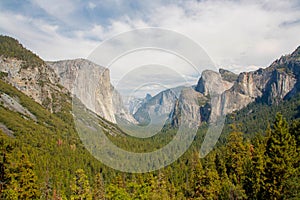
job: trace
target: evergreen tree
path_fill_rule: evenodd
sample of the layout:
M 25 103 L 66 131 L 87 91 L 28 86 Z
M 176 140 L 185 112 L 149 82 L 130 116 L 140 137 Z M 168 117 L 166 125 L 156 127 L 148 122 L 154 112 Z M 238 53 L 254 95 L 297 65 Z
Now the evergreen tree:
M 72 192 L 71 196 L 71 200 L 91 200 L 92 198 L 89 182 L 87 178 L 87 177 L 82 169 L 78 169 L 75 173 L 75 176 L 71 184 L 71 192 Z
M 157 176 L 153 176 L 152 173 L 149 178 L 150 188 L 150 192 L 148 198 L 151 200 L 162 200 L 166 199 L 167 200 L 171 198 L 168 195 L 167 184 L 164 173 L 160 171 L 159 171 Z
M 157 184 L 157 190 L 156 190 L 160 195 L 160 199 L 165 200 L 171 199 L 170 198 L 168 192 L 168 185 L 165 175 L 162 171 L 159 171 L 158 175 Z
M 105 195 L 107 199 L 116 200 L 130 200 L 131 198 L 130 196 L 124 188 L 121 188 L 114 184 L 109 184 L 107 188 L 107 191 Z
M 135 174 L 131 179 L 132 181 L 126 185 L 128 185 L 128 192 L 130 195 L 132 199 L 147 200 L 149 199 L 150 189 L 151 189 L 147 178 L 147 174 Z
M 106 190 L 107 191 L 105 194 L 105 195 L 107 199 L 118 200 L 127 200 L 131 199 L 131 198 L 127 191 L 126 192 L 125 181 L 123 178 L 121 174 L 118 174 L 108 186 Z
M 265 166 L 266 164 L 264 156 L 265 152 L 265 138 L 260 135 L 257 135 L 253 140 L 253 145 L 250 146 L 251 156 L 251 160 L 247 163 L 246 167 L 246 178 L 245 180 L 244 187 L 248 196 L 248 199 L 260 199 L 262 198 L 261 193 L 263 188 L 262 187 L 264 183 L 264 176 Z
M 93 199 L 96 200 L 104 200 L 105 198 L 105 191 L 103 179 L 101 174 L 99 173 L 98 173 L 95 178 L 95 180 L 93 192 Z
M 192 157 L 191 168 L 191 174 L 189 180 L 190 186 L 189 184 L 190 189 L 190 193 L 189 195 L 193 198 L 201 198 L 202 196 L 202 191 L 201 187 L 203 187 L 202 183 L 202 179 L 204 174 L 203 169 L 198 153 L 193 153 Z
M 247 161 L 250 157 L 250 149 L 249 145 L 243 143 L 243 133 L 235 130 L 229 135 L 228 142 L 226 145 L 226 154 L 225 158 L 226 164 L 226 170 L 229 178 L 233 184 L 242 184 L 245 178 L 245 165 Z
M 19 157 L 19 161 L 13 160 L 9 154 L 6 158 L 9 161 L 4 164 L 5 166 L 6 164 L 4 172 L 5 180 L 5 186 L 3 191 L 3 195 L 5 199 L 22 199 L 20 200 L 38 199 L 40 195 L 38 188 L 37 182 L 37 178 L 33 170 L 33 166 L 27 159 L 24 155 L 20 155 Z M 22 153 L 17 153 L 20 154 Z
M 221 184 L 219 175 L 215 165 L 215 160 L 216 156 L 214 152 L 211 152 L 205 159 L 204 169 L 204 173 L 202 179 L 202 185 L 203 195 L 204 199 L 217 199 L 217 197 L 219 193 Z
M 263 198 L 268 199 L 283 199 L 284 194 L 289 190 L 286 186 L 287 180 L 293 176 L 297 170 L 294 168 L 295 162 L 297 162 L 298 157 L 296 149 L 296 142 L 293 136 L 289 132 L 289 128 L 287 123 L 285 119 L 284 120 L 281 114 L 277 114 L 272 129 L 267 131 L 267 139 L 265 155 L 266 164 L 265 173 L 264 195 Z
M 246 176 L 246 170 L 248 162 L 251 157 L 250 144 L 243 141 L 243 133 L 237 130 L 236 126 L 232 126 L 233 130 L 228 137 L 228 141 L 225 147 L 224 152 L 224 157 L 226 169 L 228 180 L 225 179 L 222 185 L 222 190 L 223 196 L 227 191 L 229 197 L 233 199 L 242 199 L 246 197 L 245 191 L 243 187 L 245 182 Z
M 292 135 L 295 137 L 298 150 L 299 152 L 300 144 L 300 120 L 294 120 L 291 126 L 289 131 L 291 134 Z

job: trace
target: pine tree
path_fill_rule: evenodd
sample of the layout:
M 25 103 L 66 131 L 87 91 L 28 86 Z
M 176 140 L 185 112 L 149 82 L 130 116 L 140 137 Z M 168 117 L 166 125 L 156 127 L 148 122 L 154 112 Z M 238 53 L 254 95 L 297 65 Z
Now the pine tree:
M 124 188 L 121 188 L 114 184 L 109 184 L 107 188 L 107 192 L 106 192 L 105 196 L 107 199 L 118 200 L 129 200 L 131 199 L 130 196 Z
M 295 137 L 298 150 L 299 152 L 300 144 L 300 120 L 294 120 L 292 124 L 289 131 L 291 134 L 292 135 Z
M 226 164 L 226 169 L 228 176 L 232 183 L 236 185 L 238 184 L 242 184 L 244 180 L 245 176 L 245 170 L 244 172 L 245 164 L 250 157 L 250 149 L 248 145 L 243 143 L 243 132 L 233 131 L 229 136 L 228 142 L 226 145 L 226 154 L 225 158 Z
M 168 194 L 167 181 L 165 176 L 163 172 L 161 171 L 160 170 L 158 174 L 157 191 L 160 195 L 160 199 L 165 200 L 171 199 L 170 198 Z
M 228 141 L 225 147 L 224 152 L 224 158 L 228 180 L 225 179 L 222 185 L 222 195 L 228 196 L 229 198 L 236 199 L 241 199 L 246 198 L 246 194 L 243 186 L 245 182 L 246 176 L 246 171 L 247 165 L 251 157 L 250 144 L 243 141 L 243 133 L 237 130 L 236 126 L 232 126 L 233 132 L 231 132 L 228 138 Z M 228 192 L 228 194 L 224 193 Z
M 192 157 L 191 168 L 191 174 L 189 180 L 190 186 L 189 184 L 190 190 L 190 196 L 193 198 L 202 198 L 202 188 L 200 187 L 203 187 L 202 182 L 203 174 L 204 174 L 202 165 L 198 154 L 197 153 L 193 153 Z
M 72 193 L 71 196 L 71 200 L 83 200 L 83 199 L 87 200 L 91 200 L 92 198 L 89 182 L 87 178 L 87 177 L 82 169 L 78 169 L 75 173 L 75 177 L 74 177 L 71 185 L 71 189 Z
M 5 199 L 15 199 L 15 198 L 23 200 L 32 199 L 38 199 L 40 195 L 38 188 L 37 182 L 37 178 L 33 170 L 33 165 L 28 161 L 26 157 L 19 152 L 13 152 L 20 155 L 19 157 L 19 161 L 13 160 L 13 159 L 10 154 L 5 158 L 8 160 L 5 164 L 5 168 L 4 173 L 6 178 L 5 179 L 6 183 L 3 192 Z
M 110 183 L 106 189 L 106 191 L 105 195 L 107 199 L 120 200 L 127 200 L 131 199 L 130 196 L 126 190 L 125 183 L 125 182 L 121 174 L 118 174 L 113 180 L 111 184 Z
M 93 192 L 93 199 L 96 200 L 104 200 L 105 198 L 105 191 L 103 179 L 101 174 L 99 173 L 98 173 L 95 178 L 95 180 Z
M 126 184 L 128 185 L 128 192 L 130 195 L 132 199 L 147 200 L 149 199 L 150 187 L 148 180 L 147 182 L 146 174 L 134 174 L 132 178 L 130 183 Z
M 167 183 L 165 177 L 166 176 L 162 173 L 164 172 L 159 171 L 157 176 L 153 176 L 152 173 L 149 178 L 150 188 L 150 192 L 148 198 L 151 200 L 162 200 L 166 199 L 166 200 L 170 199 L 169 194 L 168 196 Z
M 205 158 L 204 171 L 204 175 L 202 179 L 203 191 L 203 195 L 205 199 L 217 199 L 217 197 L 221 188 L 220 189 L 221 185 L 220 178 L 218 172 L 216 168 L 215 162 L 216 156 L 214 152 L 212 152 Z
M 277 114 L 272 129 L 267 131 L 267 139 L 265 155 L 266 164 L 265 173 L 264 195 L 263 198 L 268 199 L 282 199 L 284 195 L 289 189 L 285 186 L 288 179 L 293 176 L 296 171 L 294 167 L 295 163 L 297 160 L 296 142 L 293 136 L 289 132 L 289 128 L 287 123 L 285 119 L 284 120 L 281 114 Z
M 264 176 L 265 166 L 266 164 L 264 156 L 265 152 L 265 138 L 259 135 L 253 139 L 253 145 L 250 146 L 251 154 L 251 160 L 247 163 L 246 167 L 246 177 L 245 181 L 244 186 L 245 189 L 249 199 L 260 199 L 262 198 L 261 193 L 263 188 L 262 187 L 264 183 Z

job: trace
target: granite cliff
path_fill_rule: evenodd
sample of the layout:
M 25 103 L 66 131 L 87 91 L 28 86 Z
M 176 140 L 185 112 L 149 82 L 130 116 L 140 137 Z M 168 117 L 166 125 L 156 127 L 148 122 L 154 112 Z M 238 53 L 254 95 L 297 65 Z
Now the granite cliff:
M 269 67 L 250 72 L 243 72 L 238 75 L 220 69 L 219 73 L 211 71 L 204 71 L 196 87 L 196 90 L 205 96 L 211 96 L 217 94 L 213 106 L 209 100 L 206 106 L 208 108 L 214 106 L 215 113 L 211 116 L 213 121 L 215 116 L 225 115 L 234 111 L 242 109 L 250 103 L 257 101 L 263 102 L 270 105 L 279 103 L 281 101 L 294 95 L 299 92 L 300 76 L 300 55 L 299 57 L 300 48 L 298 47 L 292 54 L 284 56 L 272 63 Z M 202 112 L 207 114 L 209 112 L 209 108 L 206 112 Z
M 131 115 L 127 111 L 123 105 L 122 99 L 120 95 L 114 88 L 110 82 L 110 74 L 108 69 L 98 65 L 94 63 L 84 59 L 76 59 L 72 60 L 68 60 L 52 62 L 47 62 L 48 66 L 54 70 L 60 79 L 60 83 L 65 87 L 74 95 L 82 101 L 85 106 L 107 120 L 111 122 L 116 123 L 116 118 L 117 116 L 126 120 L 134 123 L 135 121 Z

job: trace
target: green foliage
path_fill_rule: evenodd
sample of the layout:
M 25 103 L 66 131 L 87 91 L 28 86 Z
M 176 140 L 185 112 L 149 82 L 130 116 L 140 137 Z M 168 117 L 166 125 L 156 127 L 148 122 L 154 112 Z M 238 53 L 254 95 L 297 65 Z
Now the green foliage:
M 88 200 L 92 200 L 92 196 L 89 182 L 87 177 L 82 169 L 78 169 L 75 173 L 75 177 L 74 177 L 70 187 L 71 187 L 71 200 L 81 200 L 83 199 Z
M 33 120 L 21 114 L 10 110 L 0 104 L 0 122 L 13 132 L 13 138 L 0 131 L 0 171 L 1 185 L 1 197 L 8 199 L 105 199 L 229 199 L 299 199 L 300 174 L 299 165 L 299 139 L 300 121 L 291 121 L 298 117 L 299 96 L 272 107 L 262 104 L 253 104 L 246 108 L 231 115 L 227 120 L 227 125 L 224 136 L 220 140 L 217 147 L 204 159 L 200 159 L 198 152 L 207 128 L 206 124 L 200 127 L 193 143 L 189 150 L 179 159 L 168 167 L 151 173 L 137 174 L 120 173 L 103 165 L 91 156 L 83 146 L 77 134 L 71 113 L 72 106 L 67 99 L 71 97 L 65 96 L 65 101 L 60 102 L 61 111 L 57 113 L 51 113 L 15 88 L 0 80 L 0 93 L 4 93 L 18 100 L 20 104 L 29 110 L 38 120 Z M 115 125 L 99 118 L 99 124 L 109 132 L 117 133 L 116 136 L 106 134 L 112 142 L 123 149 L 135 152 L 149 152 L 160 148 L 172 140 L 178 130 L 166 128 L 152 138 L 139 139 L 127 136 Z M 278 116 L 272 128 L 267 128 L 267 124 L 274 121 L 275 113 L 282 110 L 284 114 L 292 124 L 290 128 L 282 117 Z M 268 134 L 259 134 L 256 132 L 265 132 L 266 128 Z
M 44 64 L 44 61 L 37 56 L 37 55 L 26 49 L 15 39 L 8 36 L 4 36 L 0 35 L 0 55 L 5 57 L 6 58 L 10 57 L 11 58 L 15 58 L 23 61 L 22 66 L 26 68 L 29 67 L 38 67 Z
M 24 200 L 35 199 L 39 199 L 40 193 L 38 189 L 37 178 L 33 170 L 33 166 L 25 156 L 25 155 L 20 152 L 16 149 L 14 149 L 14 143 L 10 144 L 9 140 L 6 135 L 5 137 L 2 132 L 0 132 L 1 142 L 1 160 L 0 164 L 1 170 L 1 175 L 0 180 L 1 184 L 0 193 L 0 197 L 6 199 L 20 199 Z
M 247 137 L 253 137 L 257 133 L 263 133 L 267 128 L 268 124 L 271 124 L 274 120 L 276 113 L 280 112 L 287 120 L 290 123 L 295 119 L 299 118 L 300 114 L 299 110 L 300 106 L 300 94 L 298 94 L 293 97 L 284 101 L 280 102 L 279 104 L 275 104 L 271 106 L 261 102 L 255 102 L 248 105 L 248 106 L 241 110 L 228 115 L 226 120 L 226 124 L 238 124 L 242 125 L 240 128 L 242 132 L 246 134 Z M 228 133 L 232 130 L 228 126 L 223 129 L 223 137 L 227 137 Z
M 95 181 L 93 189 L 93 199 L 96 200 L 104 200 L 105 198 L 105 188 L 102 175 L 99 173 L 98 172 L 95 178 Z
M 72 106 L 67 102 L 63 102 L 63 109 L 58 113 L 53 114 L 48 111 L 28 97 L 13 87 L 0 80 L 0 92 L 5 93 L 12 97 L 18 99 L 19 103 L 30 111 L 37 118 L 37 122 L 21 114 L 9 110 L 0 105 L 0 122 L 13 132 L 15 138 L 7 137 L 7 141 L 14 142 L 14 148 L 22 153 L 34 164 L 33 169 L 38 178 L 37 182 L 42 191 L 43 197 L 48 196 L 53 196 L 55 191 L 55 196 L 61 197 L 65 195 L 69 198 L 71 193 L 70 188 L 70 182 L 77 168 L 83 168 L 91 181 L 93 179 L 93 175 L 102 168 L 105 174 L 107 172 L 106 167 L 90 155 L 82 145 L 76 131 L 72 116 L 70 112 Z M 11 156 L 18 160 L 18 154 L 15 153 Z
M 277 114 L 274 124 L 272 128 L 267 130 L 267 138 L 265 155 L 266 165 L 265 170 L 264 197 L 270 199 L 282 199 L 287 190 L 290 190 L 286 186 L 286 181 L 294 175 L 296 171 L 295 164 L 299 158 L 296 149 L 296 142 L 293 136 L 289 132 L 289 128 L 287 123 L 285 119 L 284 120 L 281 114 Z
M 1 79 L 8 76 L 8 73 L 4 72 L 1 72 L 0 70 L 0 79 Z

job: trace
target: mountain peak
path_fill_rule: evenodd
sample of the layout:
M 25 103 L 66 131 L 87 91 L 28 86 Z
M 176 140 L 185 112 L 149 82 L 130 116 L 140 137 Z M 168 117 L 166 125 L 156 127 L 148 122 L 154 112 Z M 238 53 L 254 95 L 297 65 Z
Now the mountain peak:
M 151 94 L 147 93 L 145 99 L 147 101 L 151 99 L 152 98 Z
M 295 51 L 291 54 L 291 57 L 300 59 L 300 46 L 298 46 Z
M 227 81 L 229 82 L 233 82 L 237 80 L 238 76 L 238 75 L 228 70 L 221 68 L 220 67 L 219 72 L 221 75 L 222 79 Z

